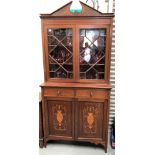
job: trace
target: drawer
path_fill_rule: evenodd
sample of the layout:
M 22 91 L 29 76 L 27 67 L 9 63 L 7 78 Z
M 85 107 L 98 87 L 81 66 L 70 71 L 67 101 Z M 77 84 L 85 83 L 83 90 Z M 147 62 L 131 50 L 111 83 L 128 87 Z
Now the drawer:
M 74 97 L 74 90 L 65 88 L 45 88 L 44 91 L 44 96 L 53 97 Z
M 100 99 L 108 99 L 108 91 L 101 90 L 95 89 L 97 90 L 93 89 L 77 89 L 76 92 L 76 97 L 79 98 L 85 98 Z

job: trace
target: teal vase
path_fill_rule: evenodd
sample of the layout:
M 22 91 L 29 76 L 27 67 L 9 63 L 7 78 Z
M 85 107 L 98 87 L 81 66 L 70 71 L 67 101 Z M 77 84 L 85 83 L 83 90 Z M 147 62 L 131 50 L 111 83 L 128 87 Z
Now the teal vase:
M 77 13 L 75 12 L 80 13 L 82 12 L 82 6 L 79 0 L 72 0 L 72 3 L 70 7 L 70 12 L 73 13 Z

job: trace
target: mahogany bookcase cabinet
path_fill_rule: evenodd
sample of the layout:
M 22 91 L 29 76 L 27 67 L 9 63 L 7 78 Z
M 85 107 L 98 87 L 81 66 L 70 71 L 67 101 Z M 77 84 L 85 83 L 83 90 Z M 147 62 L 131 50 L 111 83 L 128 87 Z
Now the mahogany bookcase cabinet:
M 69 7 L 70 9 L 71 2 L 50 14 L 42 14 L 40 15 L 42 27 L 43 60 L 44 68 L 44 82 L 41 86 L 42 104 L 42 114 L 43 126 L 43 136 L 40 140 L 40 142 L 45 148 L 48 141 L 53 140 L 82 141 L 96 144 L 100 144 L 104 146 L 105 152 L 107 152 L 108 131 L 109 109 L 109 101 L 111 86 L 109 82 L 110 67 L 111 47 L 112 20 L 114 15 L 111 13 L 102 13 L 92 8 L 81 2 L 82 8 L 83 8 L 82 13 L 70 13 Z

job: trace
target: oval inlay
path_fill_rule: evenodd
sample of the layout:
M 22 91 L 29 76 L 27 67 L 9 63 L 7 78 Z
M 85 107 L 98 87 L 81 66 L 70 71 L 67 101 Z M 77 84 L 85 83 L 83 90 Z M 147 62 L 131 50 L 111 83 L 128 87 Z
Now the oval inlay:
M 93 113 L 88 113 L 87 119 L 88 125 L 88 126 L 91 130 L 93 128 L 94 118 Z
M 59 111 L 58 109 L 57 114 L 57 120 L 59 124 L 60 127 L 62 124 L 63 119 L 63 115 L 60 109 Z

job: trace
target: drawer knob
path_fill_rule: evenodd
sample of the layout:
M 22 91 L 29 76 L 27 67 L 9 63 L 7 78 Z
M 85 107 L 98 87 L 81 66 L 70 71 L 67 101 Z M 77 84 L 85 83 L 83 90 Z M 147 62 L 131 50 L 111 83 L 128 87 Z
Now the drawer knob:
M 58 89 L 57 93 L 58 97 L 60 95 L 60 91 Z
M 90 94 L 91 98 L 93 96 L 93 92 L 91 90 Z

